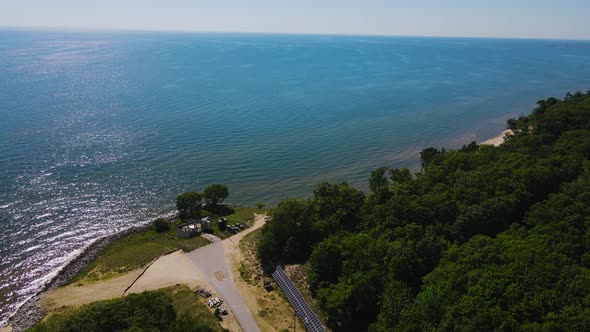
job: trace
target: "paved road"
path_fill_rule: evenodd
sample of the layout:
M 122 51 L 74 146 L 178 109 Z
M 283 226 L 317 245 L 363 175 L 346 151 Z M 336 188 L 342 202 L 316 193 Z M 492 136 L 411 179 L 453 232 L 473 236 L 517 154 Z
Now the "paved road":
M 222 240 L 213 242 L 213 243 L 198 249 L 187 254 L 189 257 L 199 269 L 210 284 L 223 299 L 236 318 L 242 329 L 246 332 L 258 332 L 260 330 L 249 310 L 247 306 L 242 299 L 237 288 L 227 263 Z

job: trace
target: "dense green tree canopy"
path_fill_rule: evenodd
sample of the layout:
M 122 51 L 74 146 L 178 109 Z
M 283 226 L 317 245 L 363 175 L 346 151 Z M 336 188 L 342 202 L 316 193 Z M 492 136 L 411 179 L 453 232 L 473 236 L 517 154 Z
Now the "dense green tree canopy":
M 562 99 L 551 98 L 540 101 L 530 115 L 509 120 L 507 125 L 512 131 L 501 146 L 467 144 L 458 150 L 427 148 L 421 152 L 421 171 L 413 176 L 409 170 L 379 168 L 370 174 L 368 196 L 346 184 L 320 183 L 309 200 L 287 200 L 272 210 L 258 247 L 260 258 L 266 263 L 308 261 L 310 289 L 327 315 L 329 327 L 336 331 L 448 331 L 512 330 L 527 331 L 590 331 L 590 93 L 574 93 Z
M 205 189 L 203 193 L 204 198 L 208 205 L 212 207 L 217 207 L 218 204 L 223 202 L 229 196 L 229 192 L 227 187 L 221 184 L 212 184 Z
M 202 206 L 203 196 L 202 194 L 195 192 L 186 192 L 176 197 L 176 205 L 177 209 L 182 217 L 193 217 L 197 216 Z

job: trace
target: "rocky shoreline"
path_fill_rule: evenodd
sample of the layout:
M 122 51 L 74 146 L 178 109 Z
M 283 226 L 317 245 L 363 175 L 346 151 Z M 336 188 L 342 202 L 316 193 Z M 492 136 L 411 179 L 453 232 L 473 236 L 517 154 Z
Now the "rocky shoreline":
M 57 275 L 49 282 L 34 296 L 21 306 L 9 319 L 9 326 L 16 332 L 25 330 L 31 327 L 43 318 L 45 314 L 39 304 L 41 294 L 64 285 L 84 268 L 88 264 L 97 258 L 104 248 L 111 244 L 114 241 L 131 235 L 149 230 L 151 227 L 151 222 L 143 225 L 130 228 L 122 231 L 99 239 L 88 247 L 78 256 L 61 269 Z

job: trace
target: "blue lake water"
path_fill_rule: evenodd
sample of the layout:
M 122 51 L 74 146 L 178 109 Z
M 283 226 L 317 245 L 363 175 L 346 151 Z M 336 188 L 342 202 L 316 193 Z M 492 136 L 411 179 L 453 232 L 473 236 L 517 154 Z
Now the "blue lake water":
M 497 135 L 503 129 L 506 118 L 528 113 L 538 99 L 590 88 L 590 42 L 531 40 L 221 34 L 32 32 L 0 30 L 0 322 L 4 321 L 17 305 L 36 292 L 57 270 L 95 239 L 173 210 L 173 198 L 183 190 L 201 190 L 209 183 L 223 183 L 229 185 L 232 203 L 249 204 L 260 201 L 272 204 L 286 197 L 305 197 L 321 180 L 345 180 L 364 189 L 369 172 L 378 166 L 415 167 L 420 149 L 430 146 L 456 147 L 473 140 L 483 140 Z

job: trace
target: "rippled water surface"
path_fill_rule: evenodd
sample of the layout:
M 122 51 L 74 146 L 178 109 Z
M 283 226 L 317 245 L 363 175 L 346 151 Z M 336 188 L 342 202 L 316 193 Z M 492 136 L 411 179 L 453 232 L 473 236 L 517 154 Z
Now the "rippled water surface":
M 229 185 L 232 203 L 251 204 L 259 200 L 272 204 L 287 196 L 304 197 L 320 180 L 346 180 L 363 188 L 369 171 L 378 166 L 415 166 L 419 150 L 430 145 L 454 147 L 469 141 L 490 138 L 502 130 L 506 118 L 527 112 L 538 99 L 572 90 L 590 88 L 590 42 L 552 41 L 257 35 L 142 33 L 77 33 L 0 31 L 0 321 L 4 321 L 17 305 L 36 292 L 57 270 L 95 239 L 171 211 L 175 195 L 187 189 L 201 190 L 207 183 L 218 182 Z

